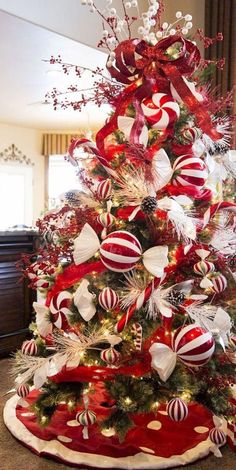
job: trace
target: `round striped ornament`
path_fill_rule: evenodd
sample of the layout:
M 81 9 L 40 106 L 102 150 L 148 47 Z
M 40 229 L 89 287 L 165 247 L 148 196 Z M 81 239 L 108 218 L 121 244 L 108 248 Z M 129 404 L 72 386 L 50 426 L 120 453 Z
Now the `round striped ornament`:
M 208 261 L 202 260 L 194 264 L 194 271 L 196 274 L 205 276 L 210 273 L 214 272 L 215 268 L 214 264 Z
M 112 289 L 108 287 L 105 287 L 99 295 L 98 300 L 101 307 L 105 310 L 112 310 L 116 308 L 119 302 L 119 297 L 117 293 Z
M 120 358 L 120 353 L 113 347 L 111 347 L 101 351 L 100 356 L 103 361 L 110 365 L 112 365 L 118 362 Z
M 28 341 L 24 341 L 21 348 L 21 352 L 26 355 L 33 356 L 37 355 L 38 350 L 36 342 L 33 340 L 26 340 Z
M 23 384 L 18 387 L 16 391 L 17 395 L 21 398 L 26 398 L 28 395 L 30 391 L 30 388 L 28 384 Z
M 72 299 L 72 295 L 70 292 L 66 291 L 61 291 L 53 296 L 50 303 L 49 307 L 52 317 L 52 322 L 57 328 L 64 329 L 68 327 L 68 324 L 67 317 L 72 313 L 68 307 L 70 306 Z
M 96 415 L 97 414 L 90 410 L 85 410 L 76 414 L 76 420 L 82 425 L 87 427 L 88 426 L 94 424 L 97 420 Z
M 226 437 L 225 433 L 218 428 L 216 427 L 215 427 L 210 431 L 209 435 L 210 439 L 215 445 L 220 446 L 224 445 L 226 442 Z
M 149 98 L 145 98 L 142 103 L 142 109 L 145 117 L 149 124 L 155 129 L 161 130 L 165 130 L 169 125 L 175 122 L 178 118 L 180 114 L 180 109 L 178 103 L 169 95 L 162 93 L 155 93 Z
M 107 200 L 111 198 L 112 192 L 112 184 L 110 179 L 108 178 L 99 183 L 96 190 L 96 196 L 101 200 Z
M 172 344 L 173 349 L 179 359 L 187 366 L 191 367 L 195 367 L 202 366 L 208 362 L 212 356 L 214 352 L 215 347 L 215 343 L 212 334 L 208 331 L 201 327 L 194 324 L 192 324 L 187 326 L 178 328 L 175 333 L 173 337 Z
M 188 415 L 188 407 L 186 404 L 182 399 L 178 398 L 174 398 L 167 404 L 167 408 L 166 410 L 170 419 L 176 422 L 182 421 L 186 419 Z
M 212 287 L 215 292 L 216 293 L 220 293 L 224 291 L 226 289 L 227 285 L 227 279 L 222 274 L 218 275 L 218 276 L 211 279 L 213 286 L 214 287 Z
M 178 186 L 191 186 L 200 188 L 204 186 L 208 175 L 207 169 L 205 163 L 198 157 L 193 156 L 189 154 L 185 154 L 177 158 L 174 163 L 173 168 L 173 185 Z
M 140 243 L 136 237 L 130 233 L 126 231 L 116 231 L 109 234 L 101 244 L 100 251 L 101 260 L 106 267 L 110 270 L 117 272 L 126 272 L 134 268 L 134 267 L 139 260 L 142 254 L 142 248 Z
M 201 129 L 200 129 L 196 127 L 190 127 L 192 128 L 187 128 L 182 131 L 181 136 L 181 141 L 183 141 L 183 143 L 188 144 L 194 143 L 195 141 L 201 137 L 202 133 Z

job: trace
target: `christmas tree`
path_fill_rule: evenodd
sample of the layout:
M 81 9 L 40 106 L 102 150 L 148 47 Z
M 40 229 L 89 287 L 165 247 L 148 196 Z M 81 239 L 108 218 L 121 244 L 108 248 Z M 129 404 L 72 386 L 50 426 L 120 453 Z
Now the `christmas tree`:
M 95 468 L 164 468 L 193 461 L 212 451 L 219 456 L 219 447 L 227 441 L 222 427 L 224 418 L 232 435 L 235 424 L 235 354 L 236 338 L 233 331 L 235 316 L 235 218 L 236 204 L 218 199 L 214 175 L 236 175 L 236 168 L 230 152 L 232 118 L 228 114 L 232 96 L 230 92 L 224 99 L 213 96 L 204 80 L 209 67 L 222 67 L 222 59 L 214 63 L 202 60 L 195 39 L 202 39 L 206 47 L 223 37 L 219 33 L 215 39 L 205 38 L 200 30 L 191 36 L 191 15 L 177 12 L 173 24 L 161 23 L 162 2 L 151 1 L 148 11 L 139 16 L 137 1 L 123 2 L 124 18 L 120 19 L 110 0 L 104 12 L 99 10 L 93 1 L 83 0 L 83 4 L 103 17 L 103 35 L 99 46 L 109 50 L 107 65 L 109 77 L 100 69 L 91 72 L 97 77 L 94 90 L 77 101 L 59 101 L 60 92 L 54 89 L 52 93 L 55 108 L 71 106 L 79 111 L 88 101 L 111 104 L 112 112 L 104 127 L 96 134 L 96 143 L 87 139 L 74 139 L 68 150 L 67 160 L 75 166 L 83 189 L 67 193 L 65 206 L 48 213 L 38 223 L 42 236 L 42 245 L 34 262 L 28 265 L 24 257 L 24 270 L 33 287 L 41 292 L 42 300 L 34 303 L 35 321 L 31 326 L 33 339 L 25 341 L 16 354 L 14 368 L 17 395 L 7 403 L 5 414 L 6 425 L 18 437 L 15 420 L 10 423 L 12 406 L 16 408 L 16 419 L 22 423 L 31 437 L 21 439 L 38 452 L 58 457 L 74 464 L 87 464 Z M 74 69 L 80 77 L 81 68 L 52 57 L 50 63 L 61 63 L 65 74 Z M 142 18 L 143 24 L 137 29 L 142 39 L 132 39 L 131 26 Z M 118 40 L 126 30 L 128 39 Z M 33 438 L 46 445 L 37 447 Z

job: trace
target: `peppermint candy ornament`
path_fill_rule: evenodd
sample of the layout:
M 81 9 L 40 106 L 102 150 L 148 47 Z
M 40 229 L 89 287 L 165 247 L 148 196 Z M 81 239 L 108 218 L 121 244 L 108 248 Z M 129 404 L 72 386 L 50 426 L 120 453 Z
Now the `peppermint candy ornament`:
M 114 365 L 116 363 L 120 360 L 120 353 L 113 347 L 111 347 L 101 351 L 100 356 L 103 361 L 110 365 Z
M 226 289 L 227 285 L 227 279 L 221 274 L 219 274 L 219 275 L 213 278 L 212 279 L 212 287 L 215 293 L 220 293 L 224 291 Z
M 110 179 L 108 178 L 99 183 L 96 190 L 96 196 L 101 200 L 107 200 L 111 198 L 112 192 L 112 184 Z
M 34 287 L 37 288 L 41 289 L 45 289 L 49 288 L 50 284 L 50 282 L 46 279 L 43 277 L 39 277 L 33 281 Z
M 213 337 L 210 332 L 195 324 L 194 324 L 178 328 L 175 333 L 173 337 L 172 346 L 174 351 L 179 359 L 187 366 L 191 367 L 195 367 L 202 366 L 208 362 L 214 353 L 215 345 Z
M 37 355 L 38 350 L 36 342 L 33 340 L 26 340 L 28 341 L 24 341 L 21 348 L 21 352 L 26 355 L 33 356 Z
M 93 411 L 87 409 L 83 411 L 76 414 L 76 419 L 79 423 L 80 425 L 84 426 L 83 431 L 83 437 L 84 439 L 88 439 L 89 438 L 88 433 L 88 428 L 89 426 L 94 424 L 97 420 L 96 415 Z
M 186 419 L 188 415 L 188 407 L 186 404 L 182 399 L 178 398 L 173 398 L 167 405 L 166 411 L 171 420 L 178 422 L 182 421 Z
M 210 431 L 209 436 L 210 439 L 215 445 L 220 446 L 224 445 L 226 442 L 226 438 L 225 433 L 218 428 L 219 427 L 215 427 Z
M 126 272 L 134 268 L 134 267 L 139 260 L 141 256 L 142 252 L 142 248 L 140 243 L 136 237 L 130 233 L 126 231 L 117 231 L 108 235 L 101 245 L 100 251 L 101 259 L 104 265 L 109 269 L 116 272 Z
M 154 93 L 151 98 L 145 98 L 142 103 L 142 109 L 145 117 L 149 124 L 155 129 L 161 130 L 165 130 L 168 126 L 176 121 L 179 117 L 180 113 L 180 109 L 178 103 L 173 99 L 171 95 L 160 93 Z
M 119 297 L 117 293 L 112 289 L 108 287 L 105 287 L 99 295 L 98 300 L 101 307 L 105 310 L 112 310 L 116 308 L 119 302 Z
M 16 392 L 19 397 L 24 399 L 25 398 L 27 397 L 30 391 L 30 388 L 28 384 L 22 384 L 24 385 L 20 385 L 17 389 Z
M 110 213 L 108 211 L 97 216 L 97 220 L 104 228 L 101 234 L 101 238 L 103 239 L 106 237 L 107 233 L 107 228 L 111 227 L 113 224 L 115 220 L 115 217 Z
M 64 329 L 68 327 L 68 320 L 67 322 L 68 317 L 72 314 L 71 310 L 68 307 L 70 306 L 72 299 L 72 295 L 70 292 L 66 291 L 61 291 L 53 296 L 50 303 L 49 307 L 52 317 L 52 322 L 56 327 L 60 329 Z
M 199 158 L 193 156 L 189 154 L 185 154 L 177 158 L 174 163 L 173 168 L 173 185 L 178 186 L 191 186 L 199 188 L 203 187 L 207 179 L 208 175 L 205 163 Z

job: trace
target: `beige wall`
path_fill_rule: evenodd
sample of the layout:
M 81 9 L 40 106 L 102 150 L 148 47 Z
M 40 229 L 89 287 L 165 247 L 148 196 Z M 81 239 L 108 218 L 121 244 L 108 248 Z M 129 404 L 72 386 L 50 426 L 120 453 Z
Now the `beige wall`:
M 35 221 L 44 209 L 44 195 L 45 181 L 44 158 L 41 154 L 42 142 L 42 132 L 32 129 L 0 123 L 0 151 L 1 151 L 13 144 L 34 162 L 33 200 L 33 221 Z
M 193 23 L 193 27 L 192 31 L 194 31 L 198 28 L 204 29 L 205 5 L 205 0 L 164 0 L 165 8 L 165 18 L 171 22 L 175 17 L 175 11 L 181 11 L 185 14 L 191 14 L 193 18 L 192 23 Z

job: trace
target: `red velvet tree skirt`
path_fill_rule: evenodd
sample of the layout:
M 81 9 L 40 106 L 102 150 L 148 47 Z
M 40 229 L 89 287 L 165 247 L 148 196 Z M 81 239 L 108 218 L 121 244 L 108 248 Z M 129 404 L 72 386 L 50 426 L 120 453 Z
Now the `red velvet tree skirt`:
M 68 412 L 66 405 L 61 404 L 53 417 L 49 426 L 42 428 L 37 424 L 36 418 L 29 407 L 19 404 L 19 397 L 15 395 L 6 402 L 4 413 L 5 424 L 14 436 L 38 455 L 50 457 L 80 468 L 109 469 L 153 469 L 168 468 L 187 464 L 208 455 L 212 444 L 208 438 L 209 430 L 214 426 L 211 413 L 198 404 L 189 404 L 189 415 L 184 422 L 176 423 L 170 420 L 164 408 L 160 408 L 156 413 L 138 415 L 134 417 L 135 427 L 128 432 L 125 441 L 121 444 L 114 434 L 105 436 L 101 434 L 96 424 L 89 428 L 89 439 L 85 440 L 82 436 L 82 427 L 75 419 L 76 412 Z M 94 399 L 90 403 L 90 408 L 97 413 L 97 417 L 105 417 L 109 411 Z M 26 400 L 31 403 L 35 400 L 37 392 L 32 391 Z M 111 430 L 108 434 L 112 434 Z

